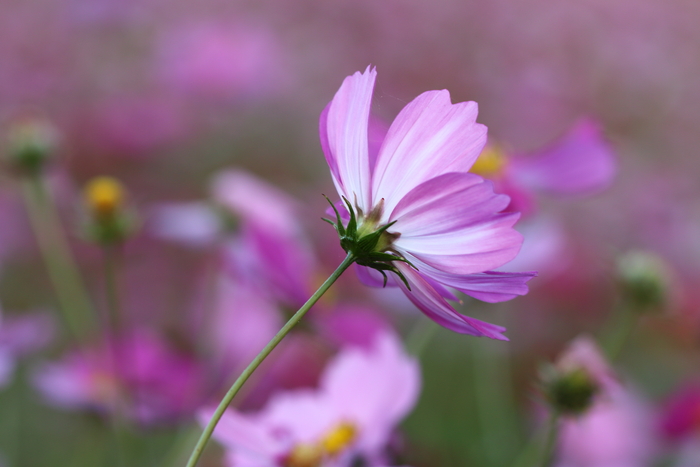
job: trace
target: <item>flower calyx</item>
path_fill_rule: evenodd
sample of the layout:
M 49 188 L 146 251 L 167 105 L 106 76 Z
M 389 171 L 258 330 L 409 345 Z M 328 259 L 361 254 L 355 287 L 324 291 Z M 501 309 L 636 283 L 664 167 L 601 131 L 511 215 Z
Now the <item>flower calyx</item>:
M 546 398 L 552 408 L 563 415 L 579 415 L 585 412 L 593 404 L 595 397 L 601 389 L 598 383 L 590 373 L 584 367 L 579 367 L 566 371 L 562 371 L 553 367 L 546 367 L 542 369 L 543 389 Z
M 390 247 L 400 234 L 387 231 L 396 221 L 380 226 L 378 224 L 383 203 L 381 203 L 366 216 L 358 209 L 359 216 L 355 214 L 355 210 L 349 201 L 343 196 L 343 200 L 349 213 L 349 220 L 344 224 L 339 211 L 330 199 L 326 197 L 336 215 L 336 222 L 326 218 L 321 219 L 334 226 L 340 238 L 340 244 L 346 253 L 354 255 L 356 264 L 377 270 L 382 274 L 385 287 L 388 279 L 386 271 L 392 272 L 400 278 L 410 291 L 410 286 L 404 275 L 394 266 L 393 261 L 400 261 L 406 263 L 415 268 L 410 262 Z

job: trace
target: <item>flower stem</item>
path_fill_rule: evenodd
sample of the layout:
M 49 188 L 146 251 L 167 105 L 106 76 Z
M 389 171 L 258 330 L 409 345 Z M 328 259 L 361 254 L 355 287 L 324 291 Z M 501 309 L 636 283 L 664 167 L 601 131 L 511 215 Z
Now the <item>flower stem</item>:
M 110 245 L 103 245 L 103 252 L 104 280 L 107 314 L 105 318 L 106 328 L 111 331 L 111 335 L 118 334 L 121 326 L 120 307 L 117 283 L 117 272 L 119 251 L 117 250 L 118 246 Z
M 610 319 L 607 330 L 602 336 L 603 346 L 610 361 L 615 361 L 623 350 L 636 325 L 638 316 L 635 309 L 628 303 L 624 303 L 618 306 Z
M 279 343 L 303 317 L 306 313 L 323 295 L 341 275 L 357 258 L 350 252 L 343 261 L 331 275 L 308 300 L 289 320 L 273 338 L 253 360 L 237 379 L 221 401 L 199 439 L 187 463 L 187 467 L 194 467 L 200 458 L 206 445 L 219 421 L 232 400 L 250 376 Z
M 49 277 L 57 297 L 59 307 L 69 330 L 76 338 L 83 339 L 87 336 L 92 326 L 92 306 L 80 274 L 63 231 L 58 213 L 49 196 L 42 175 L 32 175 L 24 179 L 22 183 L 23 194 L 29 219 L 44 260 Z
M 550 463 L 558 433 L 559 419 L 559 411 L 553 410 L 549 418 L 545 443 L 542 452 L 540 467 L 547 467 Z

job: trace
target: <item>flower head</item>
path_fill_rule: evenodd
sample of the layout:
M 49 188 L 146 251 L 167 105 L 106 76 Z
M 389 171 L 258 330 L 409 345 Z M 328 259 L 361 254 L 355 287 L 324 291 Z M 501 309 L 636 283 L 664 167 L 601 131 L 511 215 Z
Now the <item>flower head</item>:
M 231 409 L 226 412 L 213 435 L 226 448 L 229 465 L 241 466 L 314 467 L 347 467 L 354 465 L 387 466 L 383 452 L 396 425 L 411 410 L 417 399 L 420 383 L 418 363 L 405 354 L 397 337 L 388 331 L 378 335 L 370 349 L 357 347 L 346 348 L 331 361 L 322 376 L 318 389 L 302 389 L 280 392 L 273 396 L 264 408 L 257 413 L 243 414 Z M 210 413 L 204 410 L 199 419 L 208 421 Z
M 504 328 L 464 316 L 456 312 L 445 299 L 456 299 L 451 288 L 488 302 L 502 301 L 527 293 L 526 283 L 535 273 L 506 273 L 489 271 L 515 258 L 523 239 L 512 227 L 519 214 L 500 212 L 510 204 L 507 196 L 495 194 L 491 183 L 469 171 L 486 142 L 486 126 L 476 123 L 477 105 L 473 102 L 451 103 L 447 90 L 425 92 L 408 104 L 399 114 L 390 127 L 376 156 L 370 153 L 368 139 L 368 121 L 376 71 L 368 69 L 347 78 L 319 119 L 321 143 L 337 190 L 344 202 L 349 215 L 337 213 L 335 225 L 341 237 L 341 246 L 356 257 L 358 265 L 371 267 L 384 275 L 390 270 L 402 280 L 392 282 L 402 288 L 412 302 L 433 320 L 457 332 L 502 339 Z

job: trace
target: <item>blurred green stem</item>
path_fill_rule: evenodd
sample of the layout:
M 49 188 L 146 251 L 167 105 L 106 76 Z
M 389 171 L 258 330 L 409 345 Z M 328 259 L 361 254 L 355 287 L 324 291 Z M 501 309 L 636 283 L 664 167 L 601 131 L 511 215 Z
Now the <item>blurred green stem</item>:
M 120 304 L 118 292 L 117 278 L 117 274 L 119 251 L 119 245 L 103 245 L 103 252 L 104 280 L 105 293 L 105 297 L 107 309 L 107 327 L 113 333 L 118 333 L 121 325 L 120 310 Z
M 540 466 L 545 467 L 549 466 L 550 464 L 558 434 L 559 422 L 560 416 L 558 411 L 553 410 L 549 417 L 545 441 L 542 452 Z
M 603 347 L 607 356 L 610 361 L 616 361 L 632 333 L 637 322 L 637 314 L 632 306 L 626 302 L 616 307 L 601 338 Z
M 206 445 L 219 421 L 230 403 L 243 385 L 251 375 L 279 343 L 303 317 L 341 275 L 356 259 L 352 253 L 348 253 L 345 259 L 331 275 L 309 299 L 289 320 L 283 327 L 253 360 L 237 379 L 221 401 L 199 439 L 189 459 L 186 467 L 194 467 L 200 458 Z
M 473 374 L 472 382 L 474 387 L 476 413 L 485 465 L 500 467 L 506 464 L 512 453 L 520 444 L 516 414 L 517 412 L 510 372 L 509 349 L 503 342 L 496 342 L 484 339 L 470 339 Z
M 89 334 L 93 322 L 92 306 L 77 266 L 74 260 L 57 211 L 51 200 L 43 179 L 40 175 L 33 175 L 25 178 L 22 182 L 23 193 L 29 219 L 44 260 L 49 277 L 57 297 L 59 307 L 69 330 L 77 339 L 84 340 Z

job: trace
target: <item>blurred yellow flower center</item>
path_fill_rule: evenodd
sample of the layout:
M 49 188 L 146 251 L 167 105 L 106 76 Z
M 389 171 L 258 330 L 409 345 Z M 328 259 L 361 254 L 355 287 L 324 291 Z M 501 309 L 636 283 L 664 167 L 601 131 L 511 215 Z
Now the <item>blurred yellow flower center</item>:
M 109 216 L 113 214 L 123 206 L 125 195 L 125 191 L 122 184 L 114 178 L 108 177 L 98 177 L 91 180 L 87 185 L 85 189 L 85 198 L 88 206 L 92 212 L 99 216 Z
M 331 456 L 336 456 L 350 445 L 357 438 L 357 429 L 352 423 L 343 422 L 330 431 L 323 439 L 321 443 L 325 452 Z
M 332 429 L 316 443 L 300 443 L 294 446 L 294 447 L 284 461 L 284 467 L 319 467 L 323 465 L 324 459 L 332 458 L 337 456 L 350 446 L 357 438 L 357 429 L 353 424 L 346 422 L 342 422 Z
M 488 144 L 484 149 L 472 167 L 471 172 L 486 178 L 490 178 L 501 173 L 507 162 L 507 156 L 502 148 L 496 144 Z

